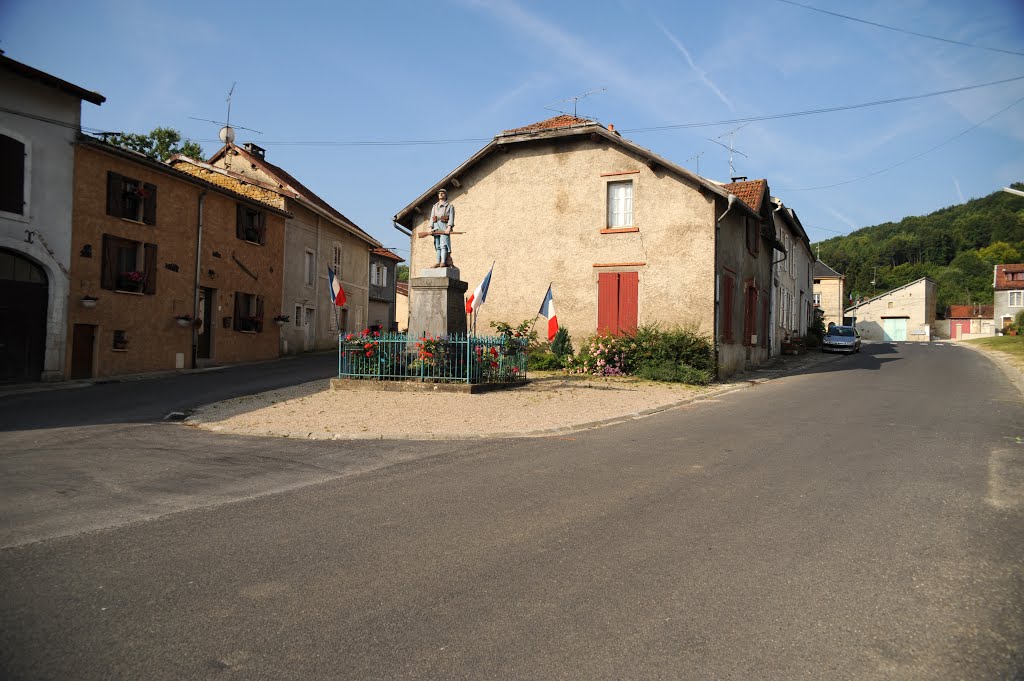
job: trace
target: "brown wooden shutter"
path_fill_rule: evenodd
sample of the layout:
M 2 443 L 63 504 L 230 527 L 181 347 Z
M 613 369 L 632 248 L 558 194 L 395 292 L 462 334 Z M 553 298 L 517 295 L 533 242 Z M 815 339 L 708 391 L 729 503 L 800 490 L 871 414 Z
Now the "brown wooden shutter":
M 157 203 L 157 188 L 154 184 L 142 184 L 144 190 L 145 196 L 143 200 L 143 223 L 150 225 L 156 225 Z
M 263 332 L 264 303 L 264 298 L 261 296 L 256 296 L 256 312 L 257 322 L 255 327 L 257 332 Z
M 259 242 L 262 246 L 266 244 L 267 215 L 264 211 L 257 212 L 258 218 L 257 222 L 259 234 Z
M 144 246 L 144 274 L 143 293 L 152 295 L 156 293 L 157 265 L 157 244 L 146 243 Z
M 245 241 L 245 210 L 244 206 L 240 204 L 236 204 L 236 237 Z
M 597 332 L 603 334 L 618 334 L 618 299 L 619 277 L 618 273 L 599 273 L 598 284 L 598 319 Z
M 624 272 L 619 275 L 618 325 L 619 334 L 631 334 L 636 331 L 638 322 L 638 272 Z
M 101 288 L 111 290 L 115 289 L 117 273 L 117 249 L 120 239 L 104 234 L 102 240 L 101 279 Z
M 752 345 L 751 338 L 756 332 L 757 301 L 758 291 L 752 285 L 746 286 L 745 296 L 744 319 L 744 336 L 741 343 L 746 346 Z
M 761 335 L 760 344 L 762 348 L 768 348 L 770 328 L 770 299 L 767 291 L 762 291 L 763 298 L 762 303 Z
M 734 294 L 734 280 L 732 276 L 727 275 L 723 275 L 722 280 L 721 313 L 720 325 L 724 343 L 733 343 L 733 316 Z
M 240 292 L 235 292 L 234 297 L 234 306 L 233 329 L 237 331 L 241 328 L 240 322 L 243 314 L 242 307 L 243 301 L 246 295 Z
M 112 171 L 108 171 L 107 176 L 107 206 L 106 211 L 108 215 L 119 217 L 123 217 L 123 179 L 121 175 Z

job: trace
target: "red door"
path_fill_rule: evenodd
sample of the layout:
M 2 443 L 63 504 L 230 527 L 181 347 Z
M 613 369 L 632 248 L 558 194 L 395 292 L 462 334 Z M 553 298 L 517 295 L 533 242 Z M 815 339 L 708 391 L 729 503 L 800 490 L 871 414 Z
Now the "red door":
M 600 273 L 598 280 L 598 332 L 618 335 L 635 331 L 638 323 L 638 272 L 623 272 L 621 273 Z

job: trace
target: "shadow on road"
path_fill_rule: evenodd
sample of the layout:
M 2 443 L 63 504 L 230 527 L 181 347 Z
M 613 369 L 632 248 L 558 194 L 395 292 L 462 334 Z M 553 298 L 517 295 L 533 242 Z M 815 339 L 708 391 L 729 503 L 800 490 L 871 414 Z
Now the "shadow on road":
M 861 352 L 851 355 L 840 355 L 836 353 L 822 353 L 830 356 L 831 361 L 825 361 L 798 369 L 792 372 L 796 375 L 843 372 L 847 371 L 862 370 L 879 371 L 884 364 L 902 360 L 902 357 L 887 357 L 887 355 L 896 355 L 900 352 L 895 345 L 890 343 L 873 343 L 862 345 Z

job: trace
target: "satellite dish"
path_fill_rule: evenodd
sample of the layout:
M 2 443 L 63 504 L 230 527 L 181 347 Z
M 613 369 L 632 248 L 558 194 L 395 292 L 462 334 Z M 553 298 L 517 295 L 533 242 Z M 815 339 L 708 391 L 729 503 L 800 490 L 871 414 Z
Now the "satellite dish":
M 219 137 L 222 142 L 229 145 L 234 143 L 235 137 L 235 131 L 230 127 L 226 126 L 220 129 Z

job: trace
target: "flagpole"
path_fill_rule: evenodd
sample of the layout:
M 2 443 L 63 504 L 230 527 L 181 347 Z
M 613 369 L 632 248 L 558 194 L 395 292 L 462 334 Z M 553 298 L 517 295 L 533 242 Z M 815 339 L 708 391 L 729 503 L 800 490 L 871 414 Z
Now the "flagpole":
M 528 333 L 528 338 L 533 332 L 536 322 L 540 315 L 540 311 L 538 311 L 531 325 L 530 329 Z M 553 281 L 549 282 L 549 287 L 548 292 L 553 285 Z M 546 301 L 546 295 L 545 298 Z

